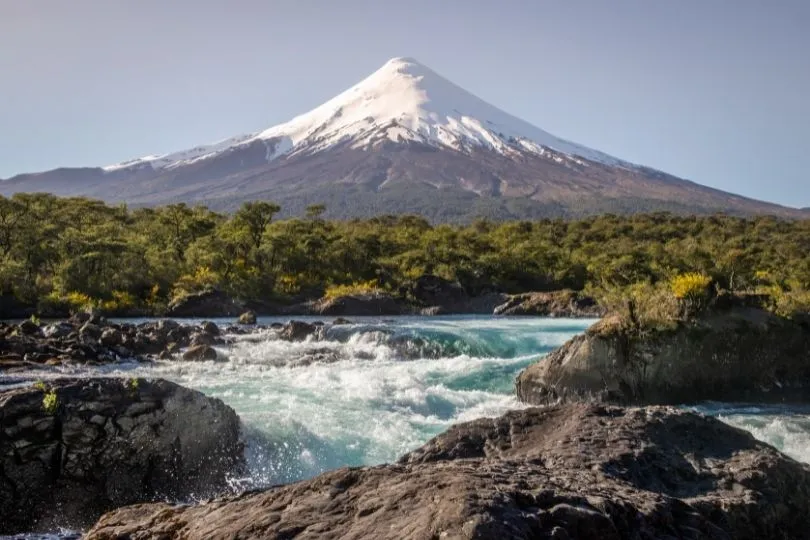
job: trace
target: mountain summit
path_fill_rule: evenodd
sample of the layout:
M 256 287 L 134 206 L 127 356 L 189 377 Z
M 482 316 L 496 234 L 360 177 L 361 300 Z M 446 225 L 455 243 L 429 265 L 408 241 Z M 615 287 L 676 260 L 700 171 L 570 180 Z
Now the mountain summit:
M 158 156 L 150 156 L 106 167 L 111 170 L 148 164 L 155 168 L 172 168 L 210 158 L 257 141 L 267 141 L 271 150 L 267 155 L 268 161 L 280 156 L 325 150 L 347 142 L 351 148 L 371 150 L 386 141 L 419 143 L 461 151 L 482 148 L 504 155 L 513 155 L 527 151 L 542 155 L 550 149 L 608 164 L 621 164 L 621 161 L 596 151 L 558 138 L 496 108 L 458 86 L 411 58 L 392 58 L 377 71 L 356 85 L 311 111 L 287 122 L 257 133 L 239 136 L 189 150 Z
M 0 192 L 47 191 L 63 195 L 84 195 L 141 205 L 195 201 L 220 209 L 234 209 L 241 201 L 260 198 L 277 200 L 289 213 L 298 213 L 308 204 L 324 202 L 333 217 L 357 217 L 385 213 L 418 213 L 437 220 L 465 220 L 473 217 L 510 218 L 579 215 L 608 211 L 621 213 L 658 210 L 689 212 L 767 213 L 786 216 L 801 215 L 801 211 L 728 194 L 630 163 L 552 135 L 489 104 L 411 58 L 393 58 L 361 82 L 309 112 L 268 129 L 169 154 L 147 156 L 104 167 L 55 170 L 37 174 L 20 175 L 0 183 Z

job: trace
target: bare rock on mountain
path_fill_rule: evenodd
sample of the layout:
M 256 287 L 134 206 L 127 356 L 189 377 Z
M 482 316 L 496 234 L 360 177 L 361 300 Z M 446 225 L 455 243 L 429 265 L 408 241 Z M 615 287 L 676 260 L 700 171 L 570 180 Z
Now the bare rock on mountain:
M 486 539 L 561 539 L 694 538 L 722 539 L 741 538 L 810 538 L 810 468 L 787 457 L 743 431 L 727 426 L 718 420 L 667 407 L 630 408 L 572 405 L 552 408 L 515 411 L 496 419 L 482 419 L 456 426 L 394 464 L 332 471 L 303 482 L 196 505 L 145 504 L 120 509 L 103 516 L 87 535 L 87 540 L 187 538 L 212 540 L 230 538 L 418 539 L 429 538 Z

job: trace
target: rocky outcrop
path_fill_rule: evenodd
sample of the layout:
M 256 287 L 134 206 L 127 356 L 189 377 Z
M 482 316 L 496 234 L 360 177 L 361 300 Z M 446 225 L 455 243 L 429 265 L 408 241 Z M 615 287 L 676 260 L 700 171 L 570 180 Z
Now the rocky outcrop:
M 313 313 L 326 316 L 367 316 L 390 315 L 402 315 L 412 313 L 413 310 L 391 295 L 383 293 L 368 294 L 345 296 L 330 298 L 324 298 L 315 303 L 313 307 Z
M 410 295 L 419 303 L 426 306 L 451 306 L 464 303 L 468 299 L 468 295 L 462 286 L 458 283 L 447 280 L 438 276 L 426 274 L 421 276 L 414 281 L 410 288 Z
M 173 301 L 169 306 L 166 315 L 170 317 L 233 317 L 238 316 L 245 311 L 245 305 L 221 291 L 214 289 L 189 294 Z
M 516 383 L 518 397 L 526 403 L 543 404 L 575 400 L 597 400 L 628 404 L 665 404 L 688 403 L 706 400 L 810 403 L 810 329 L 794 321 L 778 317 L 764 310 L 747 307 L 733 307 L 728 309 L 709 311 L 698 317 L 667 328 L 629 329 L 616 317 L 607 317 L 521 373 Z
M 292 320 L 284 324 L 279 330 L 279 338 L 289 341 L 303 341 L 309 337 L 316 334 L 321 326 L 303 321 Z
M 29 320 L 16 324 L 0 323 L 0 371 L 10 372 L 17 370 L 72 364 L 103 364 L 126 360 L 150 360 L 160 355 L 165 358 L 172 357 L 172 353 L 189 346 L 221 344 L 225 342 L 216 325 L 209 322 L 199 326 L 183 325 L 169 319 L 139 324 L 123 323 L 112 323 L 100 316 L 86 313 L 78 313 L 69 320 L 41 325 Z
M 493 314 L 498 315 L 509 316 L 516 315 L 562 317 L 580 318 L 589 317 L 600 317 L 604 315 L 604 309 L 599 306 L 593 298 L 571 290 L 563 290 L 550 292 L 536 292 L 513 295 L 505 302 L 494 309 Z
M 333 471 L 303 482 L 239 496 L 222 498 L 197 506 L 178 506 L 161 503 L 132 506 L 106 514 L 88 533 L 87 540 L 137 539 L 314 538 L 392 539 L 452 538 L 465 539 L 593 539 L 702 538 L 715 539 L 810 538 L 810 468 L 789 458 L 744 432 L 713 419 L 667 407 L 628 409 L 600 406 L 571 405 L 559 407 L 515 411 L 497 419 L 483 419 L 456 426 L 394 464 Z
M 200 344 L 198 345 L 194 345 L 190 347 L 183 353 L 182 358 L 187 361 L 194 361 L 217 360 L 217 353 L 215 349 L 205 344 Z
M 64 379 L 0 392 L 0 534 L 52 529 L 59 526 L 79 529 L 90 525 L 104 512 L 123 505 L 140 502 L 216 495 L 228 491 L 228 476 L 240 473 L 243 463 L 238 416 L 221 401 L 163 380 L 107 379 Z

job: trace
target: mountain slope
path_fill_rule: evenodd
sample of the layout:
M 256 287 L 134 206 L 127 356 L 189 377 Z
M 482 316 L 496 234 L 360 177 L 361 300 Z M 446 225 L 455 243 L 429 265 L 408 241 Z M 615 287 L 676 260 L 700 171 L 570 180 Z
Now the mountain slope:
M 801 211 L 729 194 L 630 163 L 552 135 L 486 103 L 412 59 L 396 58 L 356 85 L 309 112 L 277 126 L 171 154 L 148 156 L 104 167 L 60 170 L 21 175 L 0 183 L 0 192 L 45 191 L 66 195 L 84 195 L 141 205 L 183 201 L 203 203 L 217 209 L 232 209 L 245 200 L 264 197 L 281 203 L 288 213 L 296 213 L 309 203 L 325 202 L 333 217 L 353 217 L 384 213 L 420 213 L 437 220 L 466 220 L 478 215 L 499 218 L 581 215 L 608 211 L 622 213 L 657 210 L 746 214 L 765 213 L 797 218 Z

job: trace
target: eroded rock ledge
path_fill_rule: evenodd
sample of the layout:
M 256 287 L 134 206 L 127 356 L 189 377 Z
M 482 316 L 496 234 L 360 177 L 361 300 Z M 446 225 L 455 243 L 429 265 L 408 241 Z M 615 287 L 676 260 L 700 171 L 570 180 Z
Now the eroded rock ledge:
M 484 419 L 459 425 L 402 458 L 397 464 L 333 471 L 310 480 L 269 490 L 220 499 L 199 506 L 149 504 L 126 507 L 104 515 L 87 535 L 88 540 L 127 538 L 150 539 L 303 538 L 404 539 L 414 538 L 521 539 L 774 538 L 808 538 L 810 534 L 810 468 L 789 458 L 744 432 L 715 420 L 672 408 L 656 407 L 630 409 L 580 404 L 512 412 L 498 419 Z
M 667 329 L 650 329 L 641 333 L 626 331 L 615 317 L 607 317 L 524 371 L 517 377 L 516 388 L 518 396 L 523 402 L 539 405 L 570 401 L 598 401 L 625 404 L 668 404 L 691 403 L 707 400 L 730 401 L 810 403 L 810 328 L 798 322 L 780 317 L 761 309 L 739 306 L 728 309 L 711 311 Z
M 56 526 L 80 529 L 89 526 L 104 512 L 126 504 L 167 499 L 177 500 L 221 494 L 229 490 L 228 477 L 242 472 L 243 460 L 239 419 L 233 410 L 219 400 L 164 380 L 96 378 L 92 379 L 61 379 L 0 392 L 0 534 L 37 530 L 53 530 Z

